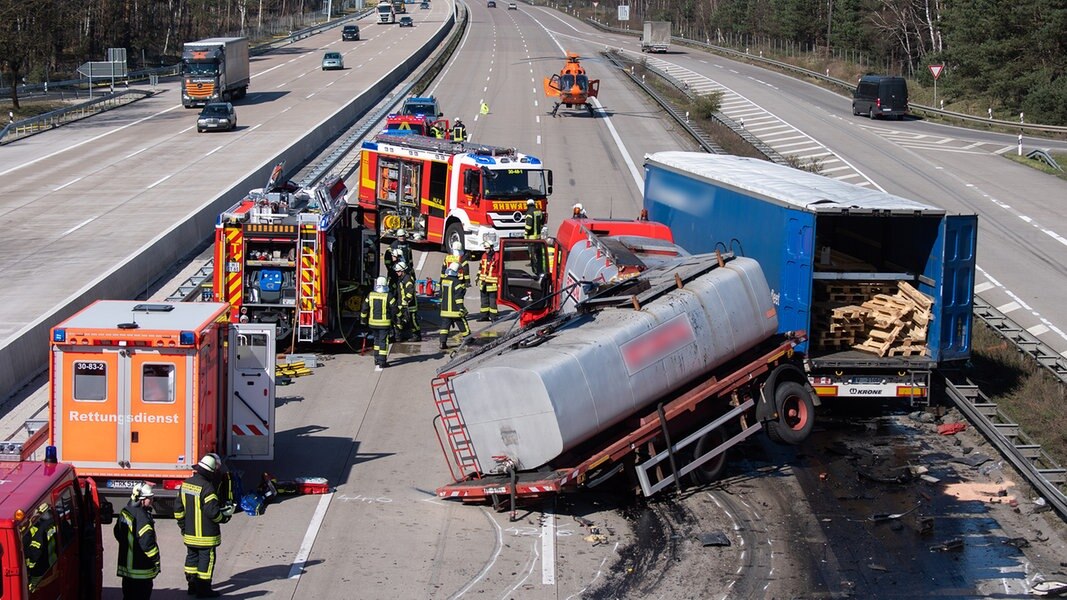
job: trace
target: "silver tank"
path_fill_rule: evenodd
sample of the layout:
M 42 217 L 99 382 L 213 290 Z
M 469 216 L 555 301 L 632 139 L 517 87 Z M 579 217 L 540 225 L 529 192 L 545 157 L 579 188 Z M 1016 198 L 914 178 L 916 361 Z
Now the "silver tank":
M 540 345 L 486 356 L 452 380 L 457 401 L 483 470 L 493 472 L 493 456 L 508 456 L 523 470 L 536 468 L 766 339 L 777 331 L 777 319 L 766 280 L 756 260 L 738 257 L 653 300 L 637 310 L 631 308 L 607 308 L 571 322 Z

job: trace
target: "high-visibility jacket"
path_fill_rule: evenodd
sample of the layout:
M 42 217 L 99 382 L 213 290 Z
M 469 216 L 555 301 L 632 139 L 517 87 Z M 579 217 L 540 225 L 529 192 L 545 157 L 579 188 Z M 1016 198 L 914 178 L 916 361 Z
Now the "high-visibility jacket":
M 221 544 L 221 524 L 224 520 L 215 486 L 210 480 L 199 472 L 182 482 L 175 504 L 174 516 L 182 533 L 185 545 L 195 547 L 213 547 Z
M 547 260 L 546 271 L 550 276 L 554 276 L 556 267 L 556 249 L 554 245 L 550 244 L 547 249 Z
M 396 251 L 400 250 L 400 256 L 405 263 L 409 270 L 413 270 L 414 266 L 412 258 L 412 251 L 410 245 L 406 242 L 401 242 L 398 240 L 394 240 L 390 246 L 390 250 L 393 255 L 393 262 L 395 265 Z M 391 269 L 392 264 L 386 264 L 387 267 Z
M 443 318 L 459 318 L 466 316 L 466 310 L 464 304 L 464 300 L 465 286 L 455 277 L 447 275 L 440 280 L 440 316 Z
M 452 141 L 464 141 L 466 138 L 466 133 L 465 126 L 457 125 L 452 128 Z
M 441 273 L 442 279 L 445 275 L 450 264 L 455 263 L 459 264 L 458 280 L 466 287 L 469 283 L 470 279 L 469 270 L 469 261 L 465 254 L 461 251 L 459 255 L 451 253 L 445 256 L 442 265 Z
M 441 129 L 436 126 L 431 126 L 429 130 L 430 137 L 438 138 L 439 139 L 443 138 L 443 133 Z
M 25 548 L 25 559 L 30 582 L 29 586 L 32 591 L 40 580 L 49 569 L 58 562 L 57 537 L 57 528 L 53 519 L 41 519 L 31 525 L 28 531 L 29 542 Z
M 160 572 L 160 556 L 154 528 L 154 519 L 139 503 L 131 501 L 120 513 L 114 527 L 114 535 L 118 542 L 117 565 L 117 576 L 135 579 L 154 579 Z
M 478 281 L 481 290 L 492 293 L 498 291 L 498 279 L 494 273 L 495 252 L 488 251 L 483 254 L 480 264 L 478 275 Z
M 387 292 L 372 291 L 364 300 L 361 316 L 362 322 L 374 329 L 386 329 L 392 327 L 392 319 L 396 312 L 396 300 L 393 295 Z
M 525 226 L 524 231 L 526 239 L 536 239 L 540 237 L 544 220 L 544 216 L 543 212 L 535 207 L 533 210 L 528 210 L 525 217 Z
M 417 299 L 415 282 L 410 276 L 405 273 L 398 282 L 399 307 L 406 310 L 413 311 L 417 310 Z

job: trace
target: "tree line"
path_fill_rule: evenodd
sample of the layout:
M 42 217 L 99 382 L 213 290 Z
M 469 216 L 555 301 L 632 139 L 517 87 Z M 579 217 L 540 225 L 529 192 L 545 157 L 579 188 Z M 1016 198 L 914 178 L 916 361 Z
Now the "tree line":
M 620 3 L 630 6 L 631 20 L 670 20 L 688 36 L 715 41 L 737 36 L 764 37 L 787 41 L 801 47 L 852 52 L 870 57 L 870 64 L 890 66 L 887 70 L 929 82 L 928 64 L 944 64 L 946 68 L 937 86 L 944 99 L 972 98 L 991 102 L 997 110 L 1026 113 L 1027 121 L 1067 125 L 1067 2 L 1063 0 L 614 0 L 598 2 L 599 10 L 612 13 Z M 16 81 L 39 82 L 72 76 L 77 67 L 88 60 L 104 60 L 107 47 L 127 48 L 131 67 L 176 61 L 182 42 L 219 35 L 265 36 L 295 28 L 301 17 L 322 9 L 327 0 L 0 0 L 0 64 L 4 86 Z M 569 0 L 570 5 L 593 9 L 591 0 Z M 357 0 L 332 0 L 334 9 L 355 4 Z

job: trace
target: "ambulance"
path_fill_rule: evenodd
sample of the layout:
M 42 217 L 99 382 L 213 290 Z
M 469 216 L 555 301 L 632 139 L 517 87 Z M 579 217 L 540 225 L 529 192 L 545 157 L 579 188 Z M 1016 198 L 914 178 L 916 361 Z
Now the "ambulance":
M 275 326 L 262 323 L 230 323 L 227 303 L 164 303 L 99 300 L 53 328 L 51 332 L 49 436 L 60 461 L 74 465 L 79 476 L 93 479 L 103 496 L 128 496 L 131 487 L 142 480 L 156 483 L 156 496 L 173 497 L 200 457 L 211 451 L 225 457 L 265 460 L 273 459 Z

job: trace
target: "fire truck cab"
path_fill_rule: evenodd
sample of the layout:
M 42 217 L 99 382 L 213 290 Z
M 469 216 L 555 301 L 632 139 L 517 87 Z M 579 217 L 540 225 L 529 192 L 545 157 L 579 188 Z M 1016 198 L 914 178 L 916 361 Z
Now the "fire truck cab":
M 55 447 L 47 448 L 45 462 L 21 460 L 22 447 L 20 443 L 2 442 L 0 446 L 0 561 L 0 599 L 99 599 L 101 595 L 103 558 L 101 524 L 111 521 L 111 504 L 100 502 L 92 480 L 79 480 L 71 465 L 56 462 Z
M 466 250 L 480 251 L 484 239 L 523 238 L 528 200 L 532 200 L 538 209 L 547 213 L 547 199 L 552 190 L 552 174 L 537 157 L 519 153 L 515 149 L 413 136 L 380 135 L 363 143 L 360 170 L 359 203 L 363 211 L 364 225 L 384 239 L 395 236 L 397 230 L 404 229 L 415 243 L 439 244 L 446 249 L 454 242 L 460 242 Z

